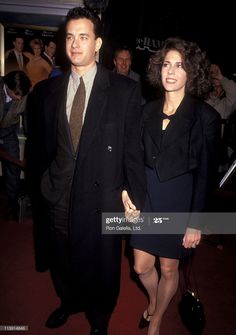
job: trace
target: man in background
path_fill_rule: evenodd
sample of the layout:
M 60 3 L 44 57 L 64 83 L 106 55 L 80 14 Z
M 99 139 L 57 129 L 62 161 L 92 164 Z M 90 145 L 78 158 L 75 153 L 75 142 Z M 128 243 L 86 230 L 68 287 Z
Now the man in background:
M 13 39 L 13 43 L 14 49 L 11 49 L 5 52 L 5 74 L 6 74 L 12 71 L 19 70 L 25 71 L 25 67 L 28 61 L 28 58 L 23 54 L 24 44 L 24 40 L 23 36 L 19 35 L 16 35 L 14 41 Z
M 130 47 L 123 45 L 124 46 L 117 47 L 114 53 L 113 64 L 114 62 L 115 67 L 112 72 L 115 72 L 124 76 L 126 76 L 133 80 L 134 80 L 139 83 L 142 92 L 142 88 L 141 77 L 137 72 L 133 71 L 131 67 L 132 65 L 133 53 Z M 141 105 L 145 105 L 146 100 L 142 95 L 141 104 Z
M 44 51 L 41 56 L 53 67 L 55 67 L 56 63 L 55 62 L 56 44 L 53 40 L 46 40 L 44 46 Z
M 132 51 L 128 46 L 119 46 L 115 51 L 113 60 L 115 67 L 114 71 L 122 75 L 127 76 L 132 79 L 136 81 L 140 82 L 140 75 L 131 69 L 132 61 L 133 56 Z

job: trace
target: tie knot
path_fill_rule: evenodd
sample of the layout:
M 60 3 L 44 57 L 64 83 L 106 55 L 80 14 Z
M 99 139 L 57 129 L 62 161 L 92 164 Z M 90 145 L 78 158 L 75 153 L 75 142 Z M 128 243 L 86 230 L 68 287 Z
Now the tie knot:
M 82 75 L 80 78 L 80 81 L 79 86 L 82 91 L 83 89 L 85 93 L 85 86 Z

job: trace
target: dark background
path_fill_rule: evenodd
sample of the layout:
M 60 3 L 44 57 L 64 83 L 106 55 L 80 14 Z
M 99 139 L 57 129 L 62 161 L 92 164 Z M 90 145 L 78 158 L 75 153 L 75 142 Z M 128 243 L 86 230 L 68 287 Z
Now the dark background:
M 100 56 L 100 61 L 109 68 L 113 68 L 113 54 L 115 47 L 119 44 L 129 44 L 134 50 L 133 68 L 143 76 L 145 73 L 147 61 L 151 54 L 155 48 L 151 51 L 146 48 L 140 49 L 140 41 L 149 41 L 157 47 L 168 37 L 178 36 L 190 40 L 197 42 L 202 49 L 207 52 L 211 62 L 216 63 L 219 65 L 224 75 L 235 79 L 236 70 L 235 33 L 235 11 L 232 4 L 227 0 L 222 1 L 218 3 L 200 0 L 198 1 L 179 2 L 151 0 L 84 0 L 89 6 L 101 13 L 104 29 L 104 36 L 103 47 Z M 1 1 L 0 2 L 0 22 L 4 25 L 22 24 L 24 27 L 30 25 L 41 26 L 57 27 L 59 30 L 57 34 L 57 41 L 59 60 L 59 65 L 63 65 L 66 59 L 62 57 L 64 50 L 64 38 L 61 27 L 64 21 L 67 10 L 64 15 L 53 15 L 48 12 L 45 6 L 45 14 L 35 12 L 30 14 L 22 12 L 17 13 L 12 11 L 12 7 L 2 10 Z M 32 0 L 35 6 L 36 0 Z M 50 0 L 47 5 L 50 7 Z M 10 42 L 6 40 L 6 45 Z
M 219 64 L 224 75 L 231 77 L 236 73 L 235 32 L 235 12 L 227 1 L 223 1 L 220 5 L 203 1 L 179 2 L 172 3 L 168 1 L 162 2 L 154 0 L 109 0 L 108 6 L 102 13 L 105 34 L 102 58 L 103 63 L 109 67 L 113 67 L 112 61 L 112 57 L 114 49 L 118 44 L 128 44 L 133 48 L 134 52 L 133 68 L 142 74 L 145 72 L 147 60 L 152 53 L 146 49 L 142 50 L 137 50 L 137 39 L 147 37 L 160 42 L 171 36 L 176 36 L 197 42 L 202 49 L 206 51 L 211 62 Z

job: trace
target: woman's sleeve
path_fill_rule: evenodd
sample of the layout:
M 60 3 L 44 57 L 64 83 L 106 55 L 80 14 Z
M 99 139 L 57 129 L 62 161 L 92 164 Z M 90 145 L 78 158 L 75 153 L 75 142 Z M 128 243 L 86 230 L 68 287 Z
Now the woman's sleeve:
M 202 145 L 199 155 L 199 163 L 194 175 L 192 206 L 191 210 L 192 214 L 189 222 L 189 226 L 193 228 L 201 229 L 203 225 L 201 217 L 201 213 L 207 210 L 207 206 L 210 198 L 216 186 L 219 161 L 221 120 L 219 114 L 210 106 L 204 104 L 202 109 L 201 118 L 201 123 L 202 135 L 200 133 L 198 137 L 202 136 Z

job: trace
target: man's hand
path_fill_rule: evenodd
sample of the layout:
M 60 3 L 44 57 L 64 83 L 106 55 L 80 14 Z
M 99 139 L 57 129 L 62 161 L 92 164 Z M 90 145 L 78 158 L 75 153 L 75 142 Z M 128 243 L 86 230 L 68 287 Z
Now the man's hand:
M 122 193 L 122 201 L 124 206 L 125 214 L 126 219 L 130 222 L 133 222 L 134 220 L 139 218 L 140 214 L 140 210 L 137 210 L 135 205 L 132 202 L 126 190 L 123 190 Z
M 223 76 L 219 67 L 217 64 L 211 64 L 210 69 L 210 73 L 213 80 L 216 80 L 221 81 L 223 78 Z

